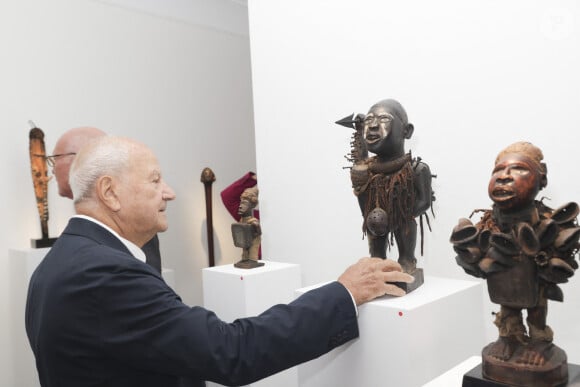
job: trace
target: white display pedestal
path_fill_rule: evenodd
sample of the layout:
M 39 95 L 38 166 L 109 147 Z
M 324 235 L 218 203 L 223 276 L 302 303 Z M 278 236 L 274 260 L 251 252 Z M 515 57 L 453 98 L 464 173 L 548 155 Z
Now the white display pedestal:
M 440 387 L 461 386 L 463 381 L 463 376 L 472 369 L 481 363 L 481 356 L 472 356 L 467 359 L 451 369 L 447 371 L 423 386 L 424 387 Z
M 420 386 L 446 371 L 468 357 L 480 352 L 484 344 L 483 315 L 483 290 L 480 282 L 458 280 L 426 276 L 424 285 L 407 295 L 399 298 L 386 296 L 361 306 L 358 318 L 360 337 L 315 360 L 298 366 L 300 387 L 341 386 L 355 386 L 374 387 L 385 386 L 410 387 Z M 313 287 L 297 290 L 301 294 Z
M 238 318 L 258 315 L 273 305 L 281 303 L 289 303 L 295 299 L 295 292 L 301 285 L 300 265 L 274 262 L 264 260 L 265 265 L 261 267 L 252 269 L 243 269 L 235 268 L 232 264 L 202 269 L 204 307 L 215 312 L 224 321 L 231 322 Z M 254 383 L 250 386 L 271 387 L 298 387 L 298 375 L 296 367 L 289 369 Z M 208 386 L 218 386 L 219 384 L 208 382 Z
M 31 275 L 50 249 L 50 248 L 31 249 L 9 249 L 8 253 L 10 272 L 10 281 L 11 300 L 10 307 L 11 331 L 14 380 L 17 386 L 25 387 L 36 387 L 40 385 L 36 368 L 34 356 L 30 347 L 26 333 L 25 326 L 25 308 L 28 286 Z
M 38 375 L 35 364 L 35 360 L 26 335 L 25 324 L 25 308 L 27 293 L 29 282 L 33 272 L 51 248 L 42 248 L 36 249 L 30 248 L 28 249 L 9 249 L 8 255 L 9 259 L 9 271 L 11 299 L 10 310 L 13 365 L 14 369 L 14 376 L 17 386 L 22 387 L 35 387 L 40 386 Z M 174 270 L 163 268 L 162 273 L 163 278 L 170 287 L 174 288 Z

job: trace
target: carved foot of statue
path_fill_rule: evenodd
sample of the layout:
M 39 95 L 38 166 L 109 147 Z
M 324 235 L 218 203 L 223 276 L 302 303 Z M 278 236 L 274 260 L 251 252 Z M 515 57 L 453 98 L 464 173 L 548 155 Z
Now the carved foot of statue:
M 416 258 L 412 257 L 411 258 L 403 257 L 398 258 L 398 262 L 401 266 L 404 272 L 412 275 L 413 273 L 416 269 L 417 262 Z
M 243 259 L 234 264 L 234 267 L 245 269 L 250 269 L 259 267 L 264 266 L 264 263 L 256 260 L 250 259 Z
M 536 367 L 543 367 L 546 363 L 553 355 L 554 348 L 557 348 L 551 342 L 539 341 L 534 341 L 522 348 L 522 349 L 514 359 L 515 363 Z
M 566 353 L 561 349 L 550 342 L 542 341 L 531 341 L 525 344 L 520 343 L 516 340 L 506 341 L 501 339 L 486 346 L 482 352 L 482 373 L 485 378 L 513 386 L 531 386 L 544 387 L 565 385 L 568 379 L 568 366 Z M 506 356 L 512 351 L 511 357 Z M 500 357 L 507 358 L 503 361 Z
M 498 360 L 504 361 L 508 361 L 512 356 L 515 352 L 517 348 L 523 345 L 523 340 L 519 340 L 512 336 L 507 337 L 501 337 L 496 341 L 487 346 L 487 352 L 486 352 L 488 356 Z

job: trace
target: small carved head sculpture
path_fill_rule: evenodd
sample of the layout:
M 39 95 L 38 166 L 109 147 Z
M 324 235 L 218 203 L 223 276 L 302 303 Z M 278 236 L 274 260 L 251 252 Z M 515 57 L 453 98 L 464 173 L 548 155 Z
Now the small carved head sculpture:
M 502 211 L 509 212 L 513 212 L 526 208 L 532 204 L 539 191 L 547 185 L 547 166 L 542 162 L 543 156 L 542 152 L 539 148 L 528 142 L 517 142 L 512 144 L 499 153 L 495 161 L 495 166 L 488 187 L 488 192 L 489 196 L 493 201 Z
M 238 214 L 241 216 L 247 216 L 251 215 L 252 211 L 258 204 L 258 196 L 259 192 L 258 188 L 256 186 L 249 188 L 245 189 L 240 197 L 240 203 L 238 209 Z
M 372 106 L 363 121 L 363 137 L 369 151 L 379 155 L 400 155 L 404 154 L 404 140 L 411 138 L 414 128 L 412 124 L 408 123 L 407 113 L 398 101 L 391 99 L 385 99 Z

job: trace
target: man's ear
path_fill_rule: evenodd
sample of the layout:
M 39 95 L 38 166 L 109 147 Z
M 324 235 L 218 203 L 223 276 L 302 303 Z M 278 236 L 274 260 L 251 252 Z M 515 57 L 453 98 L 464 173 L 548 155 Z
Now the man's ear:
M 406 139 L 410 139 L 413 133 L 414 129 L 414 128 L 413 124 L 409 123 L 406 126 L 405 124 L 404 133 L 404 138 Z
M 116 185 L 114 179 L 110 176 L 105 175 L 99 178 L 96 183 L 96 190 L 99 200 L 107 207 L 112 211 L 115 212 L 119 211 L 121 207 L 119 199 L 116 190 Z

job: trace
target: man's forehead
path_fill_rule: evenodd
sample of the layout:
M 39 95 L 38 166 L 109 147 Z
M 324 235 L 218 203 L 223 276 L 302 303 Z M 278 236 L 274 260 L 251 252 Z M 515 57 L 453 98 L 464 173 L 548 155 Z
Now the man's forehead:
M 135 152 L 130 158 L 130 162 L 135 170 L 148 175 L 158 174 L 162 173 L 161 172 L 160 166 L 156 157 L 152 152 L 147 151 L 145 152 Z

